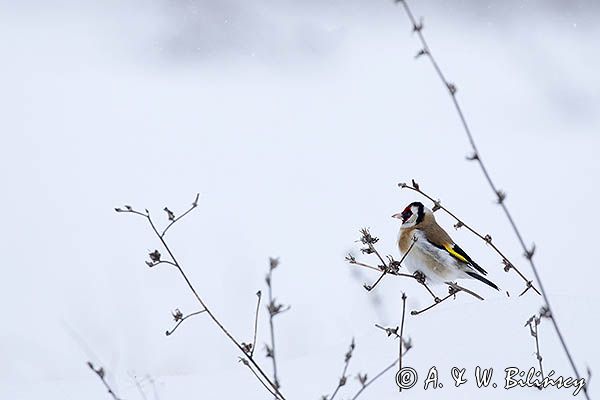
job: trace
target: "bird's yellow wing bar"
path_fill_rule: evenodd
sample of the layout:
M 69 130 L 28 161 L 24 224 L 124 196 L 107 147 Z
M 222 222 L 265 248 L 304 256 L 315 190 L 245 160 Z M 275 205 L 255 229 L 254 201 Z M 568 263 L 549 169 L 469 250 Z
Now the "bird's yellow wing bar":
M 444 249 L 451 255 L 455 258 L 461 261 L 466 263 L 470 263 L 470 260 L 468 260 L 463 256 L 454 250 L 454 245 L 452 244 L 444 244 Z

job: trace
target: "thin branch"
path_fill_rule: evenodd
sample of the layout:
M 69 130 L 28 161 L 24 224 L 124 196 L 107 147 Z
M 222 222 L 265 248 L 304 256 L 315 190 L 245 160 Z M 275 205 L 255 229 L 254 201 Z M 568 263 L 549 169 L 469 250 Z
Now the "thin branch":
M 277 388 L 280 388 L 280 384 L 278 376 L 276 354 L 274 319 L 275 316 L 290 309 L 290 306 L 285 307 L 281 304 L 277 304 L 273 295 L 273 270 L 279 266 L 279 258 L 269 258 L 269 270 L 265 279 L 268 289 L 268 298 L 269 302 L 267 308 L 269 315 L 269 324 L 271 344 L 270 345 L 265 345 L 268 359 L 270 357 L 272 361 L 273 377 L 273 382 Z
M 374 246 L 375 242 L 366 228 L 361 231 L 363 235 L 361 240 L 365 244 L 367 244 L 370 252 L 375 253 L 382 263 L 384 268 L 382 273 L 375 283 L 372 285 L 365 285 L 366 290 L 370 291 L 374 289 L 387 273 L 398 270 L 402 265 L 401 265 L 404 260 L 408 255 L 412 249 L 418 239 L 415 237 L 413 237 L 412 242 L 408 249 L 396 264 L 391 256 L 388 256 L 389 264 L 384 260 Z M 435 296 L 426 285 L 427 290 L 435 297 Z
M 406 304 L 406 300 L 407 296 L 403 291 L 402 296 L 402 316 L 400 330 L 399 352 L 398 363 L 398 371 L 402 371 L 402 355 L 403 335 L 405 318 Z M 399 389 L 400 393 L 402 391 L 402 387 L 400 386 L 399 385 Z
M 224 326 L 200 296 L 184 271 L 181 265 L 177 260 L 173 252 L 167 243 L 164 236 L 164 230 L 162 235 L 156 227 L 151 217 L 150 212 L 146 209 L 144 213 L 135 210 L 130 206 L 125 206 L 126 209 L 116 208 L 115 211 L 120 212 L 131 213 L 139 215 L 145 218 L 161 243 L 163 247 L 168 253 L 170 260 L 177 269 L 198 302 L 213 322 L 239 350 L 243 354 L 247 356 L 249 361 L 252 366 L 265 381 L 269 386 L 273 388 L 273 391 L 280 400 L 285 400 L 285 397 L 281 394 L 276 385 L 272 382 L 253 358 L 248 356 L 244 348 L 232 335 Z M 183 215 L 178 218 L 173 218 L 169 226 L 173 226 L 174 222 L 178 221 L 191 210 L 197 207 L 198 194 L 190 209 Z M 160 253 L 156 251 L 150 255 L 152 262 L 160 261 Z M 168 212 L 170 219 L 172 213 Z
M 206 310 L 202 310 L 191 313 L 185 316 L 184 317 L 178 309 L 177 309 L 173 315 L 176 322 L 176 324 L 172 329 L 165 332 L 166 336 L 169 336 L 174 333 L 175 330 L 187 319 L 193 316 L 206 312 Z
M 177 267 L 177 265 L 170 261 L 166 260 L 162 260 L 154 262 L 155 261 L 149 260 L 147 262 L 146 260 L 146 265 L 151 268 L 161 264 L 167 264 L 172 266 Z
M 178 221 L 182 218 L 184 217 L 190 212 L 197 207 L 199 198 L 199 194 L 198 192 L 195 198 L 195 199 L 190 208 L 178 217 L 176 218 L 172 218 L 170 224 L 168 224 L 162 232 L 160 237 L 164 237 L 168 229 Z M 171 213 L 169 213 L 169 216 L 174 215 Z M 165 206 L 165 210 L 169 210 L 166 208 Z
M 370 380 L 367 380 L 367 374 L 357 376 L 362 386 L 354 395 L 351 400 L 354 400 L 359 397 L 362 392 L 370 385 L 379 378 L 384 375 L 387 371 L 391 370 L 394 366 L 398 365 L 400 371 L 402 368 L 402 357 L 413 347 L 411 339 L 405 340 L 403 336 L 405 313 L 406 296 L 404 292 L 402 296 L 403 303 L 403 307 L 401 325 L 400 327 L 390 328 L 375 324 L 376 327 L 384 331 L 387 335 L 389 337 L 393 335 L 396 338 L 400 339 L 399 348 L 399 357 L 397 358 L 389 365 L 381 371 Z M 404 351 L 402 351 L 402 346 L 404 346 Z M 400 335 L 398 332 L 400 329 Z
M 534 337 L 536 350 L 535 354 L 538 362 L 541 375 L 541 380 L 545 379 L 544 378 L 544 374 L 542 362 L 543 359 L 541 355 L 539 343 L 539 326 L 543 317 L 548 317 L 547 310 L 548 309 L 542 308 L 539 314 L 536 314 L 529 318 L 525 324 L 525 326 L 529 326 L 531 336 Z M 542 389 L 541 384 L 537 388 Z
M 152 386 L 154 397 L 155 400 L 159 400 L 159 397 L 158 392 L 156 387 L 156 383 L 154 379 L 151 375 L 146 375 L 146 379 L 149 381 Z
M 371 379 L 367 381 L 365 379 L 365 382 L 362 386 L 355 394 L 350 400 L 354 400 L 358 398 L 362 393 L 365 390 L 372 384 L 376 381 L 387 372 L 392 369 L 396 366 L 400 358 L 396 358 L 396 359 L 376 375 Z M 406 349 L 403 353 L 404 356 L 407 353 L 409 349 Z
M 473 291 L 472 291 L 459 285 L 454 282 L 444 282 L 449 285 L 449 292 L 451 290 L 450 289 L 454 289 L 456 293 L 460 291 L 461 291 L 470 295 L 482 301 L 485 299 Z
M 277 393 L 276 393 L 272 387 L 265 382 L 263 380 L 258 374 L 251 366 L 247 359 L 245 358 L 240 357 L 240 362 L 241 362 L 246 366 L 247 366 L 261 384 L 277 399 L 278 397 Z
M 97 375 L 107 390 L 110 395 L 112 396 L 113 400 L 121 400 L 116 394 L 109 384 L 108 383 L 105 378 L 105 371 L 103 367 L 99 367 L 96 369 L 92 363 L 93 362 L 88 361 L 87 364 L 90 369 Z
M 344 362 L 344 366 L 342 374 L 334 391 L 331 396 L 327 400 L 333 400 L 342 386 L 346 385 L 347 381 L 347 370 L 355 348 L 355 342 L 353 337 L 348 351 L 345 355 Z
M 369 291 L 373 290 L 386 274 L 408 277 L 416 280 L 424 286 L 435 299 L 435 295 L 425 283 L 424 276 L 416 274 L 412 275 L 398 272 L 402 264 L 401 264 L 412 249 L 418 239 L 415 236 L 409 248 L 399 261 L 394 260 L 392 256 L 387 257 L 389 261 L 387 263 L 374 246 L 379 240 L 377 237 L 372 236 L 368 228 L 362 228 L 360 231 L 361 235 L 360 242 L 367 246 L 360 251 L 365 254 L 376 254 L 382 264 L 380 266 L 376 267 L 363 263 L 357 261 L 355 257 L 350 254 L 345 258 L 347 262 L 382 272 L 381 276 L 377 280 L 373 285 L 364 284 L 365 289 Z
M 130 373 L 130 378 L 133 380 L 136 387 L 139 393 L 142 400 L 147 400 L 147 397 L 145 391 L 144 391 L 140 381 L 139 381 L 135 375 Z
M 256 293 L 257 297 L 257 304 L 255 314 L 254 329 L 253 340 L 251 349 L 250 354 L 250 356 L 253 356 L 256 346 L 257 331 L 258 323 L 258 318 L 259 310 L 262 294 L 260 290 Z
M 445 301 L 459 292 L 463 290 L 462 289 L 458 289 L 451 286 L 450 286 L 449 290 L 449 294 L 440 300 L 423 309 L 419 310 L 413 310 L 411 311 L 411 315 L 418 315 L 424 312 L 429 310 Z
M 562 348 L 568 359 L 572 369 L 575 374 L 577 379 L 581 379 L 579 372 L 556 319 L 536 265 L 533 260 L 534 247 L 528 248 L 514 220 L 505 203 L 506 194 L 502 191 L 498 189 L 492 180 L 488 171 L 477 148 L 475 141 L 456 96 L 456 89 L 455 85 L 448 82 L 434 58 L 422 32 L 423 25 L 417 23 L 408 5 L 407 0 L 395 0 L 402 3 L 403 8 L 411 23 L 414 31 L 416 32 L 423 47 L 422 51 L 429 59 L 441 81 L 449 92 L 451 98 L 473 151 L 473 153 L 468 159 L 477 162 L 481 169 L 488 184 L 496 196 L 497 200 L 509 222 L 520 244 L 534 274 L 540 290 L 539 292 L 534 288 L 543 298 L 555 331 L 561 343 Z M 586 400 L 590 399 L 586 386 L 583 389 Z M 507 264 L 506 268 L 510 268 Z

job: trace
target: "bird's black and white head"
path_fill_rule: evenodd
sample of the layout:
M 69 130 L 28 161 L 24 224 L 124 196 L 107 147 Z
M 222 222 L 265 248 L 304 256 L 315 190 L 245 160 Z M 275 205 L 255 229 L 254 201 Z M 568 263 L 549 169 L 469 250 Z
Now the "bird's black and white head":
M 422 223 L 427 213 L 428 214 L 433 213 L 420 202 L 413 202 L 406 207 L 401 213 L 395 214 L 391 217 L 400 219 L 402 222 L 401 228 L 409 228 L 414 227 Z

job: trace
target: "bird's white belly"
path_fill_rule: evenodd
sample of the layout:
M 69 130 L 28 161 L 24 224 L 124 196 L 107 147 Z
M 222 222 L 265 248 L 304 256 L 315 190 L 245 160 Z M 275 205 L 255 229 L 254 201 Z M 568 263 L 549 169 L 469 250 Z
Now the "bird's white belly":
M 439 257 L 434 257 L 427 253 L 422 252 L 415 246 L 407 256 L 403 262 L 403 264 L 411 274 L 419 271 L 425 274 L 428 283 L 443 283 L 457 279 L 463 278 L 466 276 L 451 257 L 446 258 L 442 255 Z

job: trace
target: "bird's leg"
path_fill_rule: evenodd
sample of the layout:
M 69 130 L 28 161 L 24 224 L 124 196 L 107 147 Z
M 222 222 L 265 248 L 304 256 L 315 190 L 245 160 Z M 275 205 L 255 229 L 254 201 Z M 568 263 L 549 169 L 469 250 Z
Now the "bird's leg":
M 431 295 L 436 303 L 441 302 L 440 298 L 436 296 L 426 283 L 426 276 L 423 272 L 416 270 L 413 275 L 415 280 L 424 286 Z

